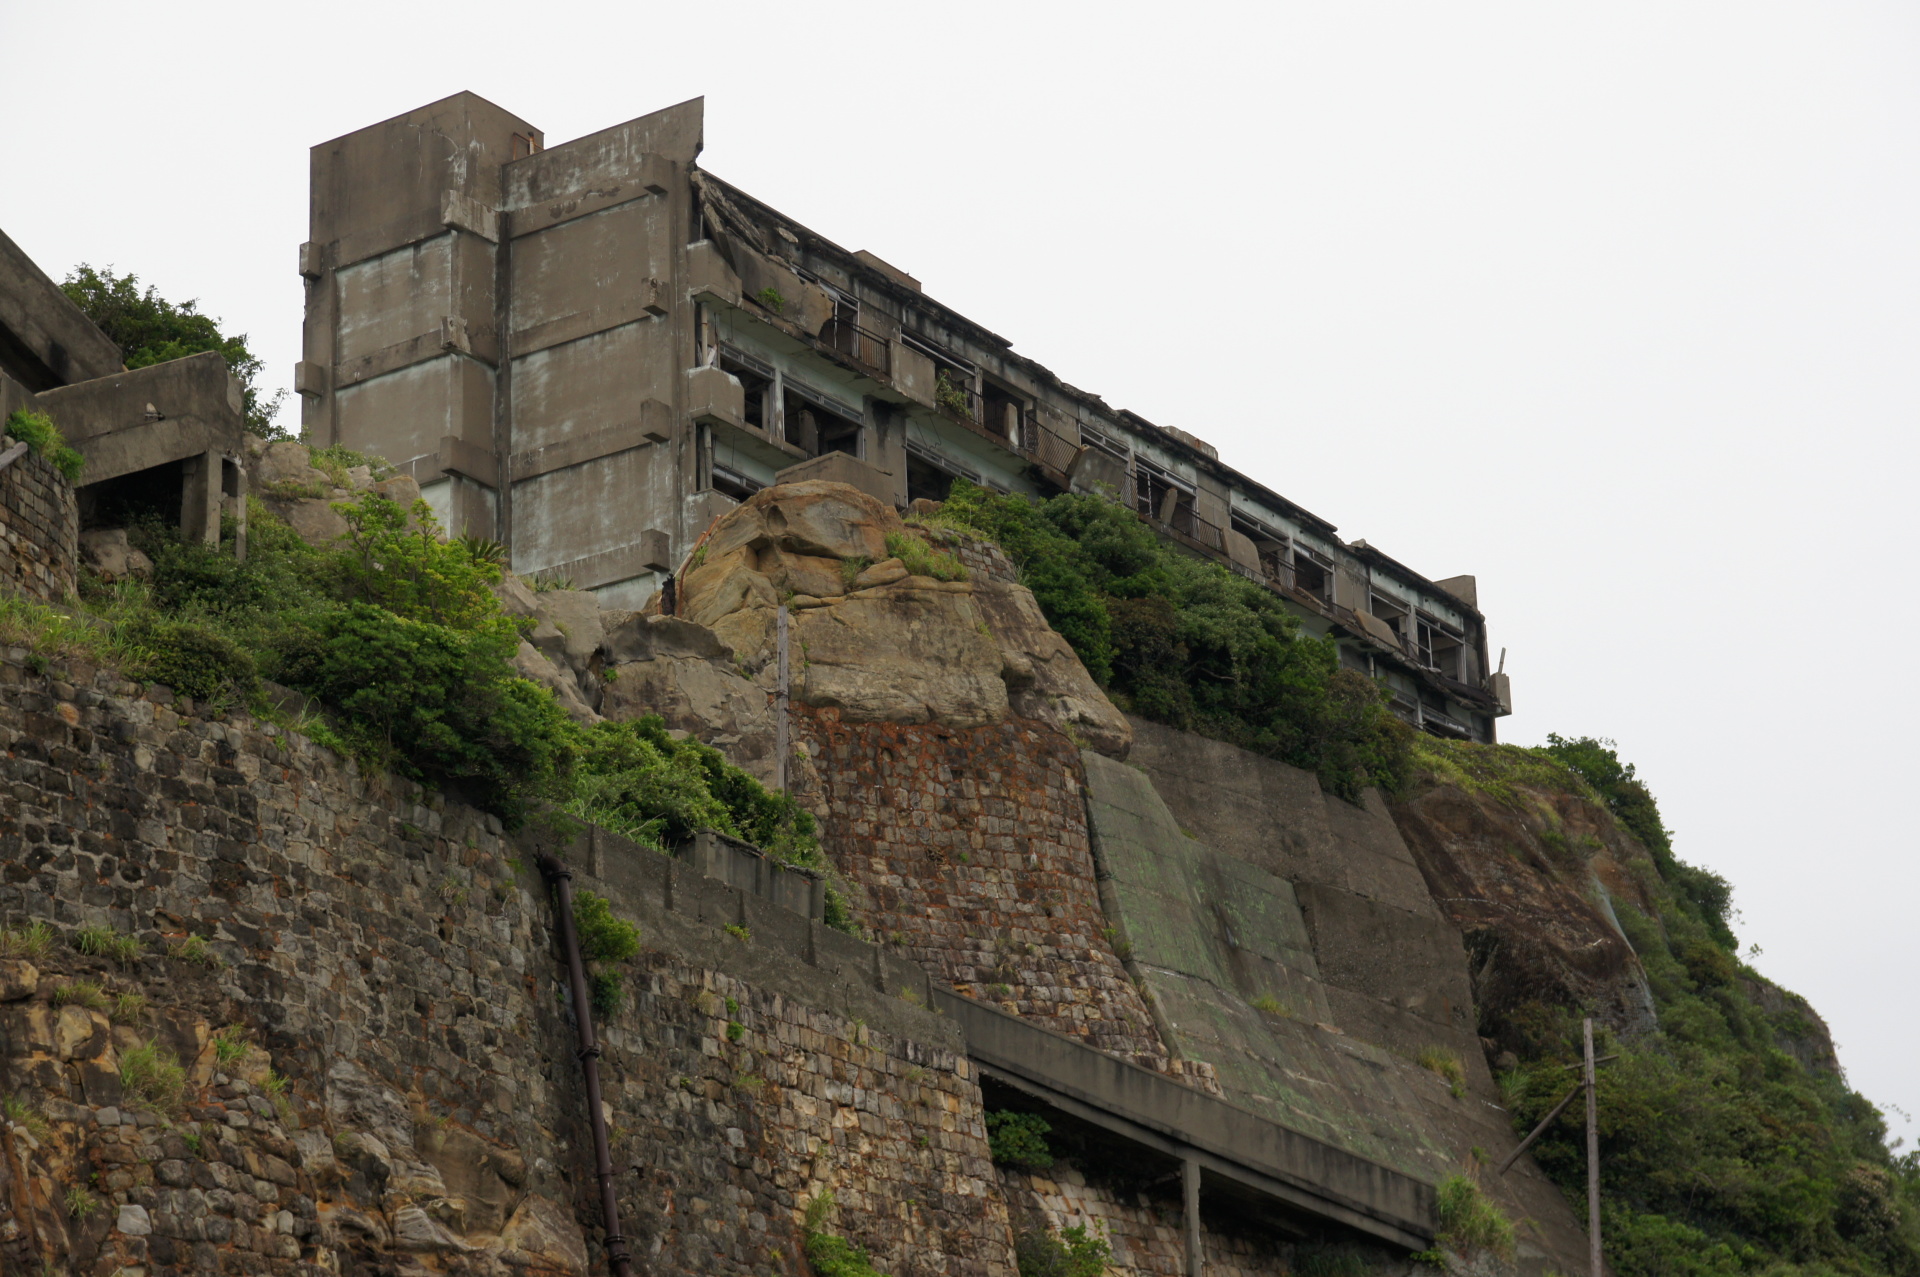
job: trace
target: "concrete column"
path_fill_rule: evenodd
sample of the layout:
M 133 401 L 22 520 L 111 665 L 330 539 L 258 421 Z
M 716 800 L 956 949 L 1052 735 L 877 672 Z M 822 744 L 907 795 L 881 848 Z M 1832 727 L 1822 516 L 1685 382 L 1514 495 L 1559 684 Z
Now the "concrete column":
M 222 489 L 236 519 L 236 537 L 235 552 L 236 562 L 245 563 L 247 555 L 248 529 L 248 477 L 242 460 L 238 457 L 225 459 Z
M 1200 1212 L 1200 1167 L 1197 1161 L 1189 1159 L 1182 1163 L 1186 1264 L 1185 1271 L 1188 1277 L 1203 1277 L 1205 1268 Z
M 221 499 L 223 455 L 217 451 L 209 451 L 198 456 L 187 458 L 183 464 L 181 531 L 184 539 L 218 545 L 220 530 Z

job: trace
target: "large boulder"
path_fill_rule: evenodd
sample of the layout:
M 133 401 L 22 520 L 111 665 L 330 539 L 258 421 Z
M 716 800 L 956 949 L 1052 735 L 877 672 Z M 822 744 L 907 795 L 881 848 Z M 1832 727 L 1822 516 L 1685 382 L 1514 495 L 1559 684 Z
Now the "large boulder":
M 735 672 L 660 665 L 644 672 L 620 666 L 620 715 L 644 705 L 695 731 L 702 707 L 745 707 L 750 685 L 763 697 L 774 686 L 777 608 L 784 600 L 790 608 L 790 686 L 796 702 L 838 709 L 846 720 L 980 726 L 1017 714 L 1053 724 L 1095 750 L 1123 756 L 1131 741 L 1131 728 L 1088 675 L 1069 645 L 1048 626 L 1029 590 L 1002 579 L 945 581 L 917 575 L 888 548 L 889 535 L 921 536 L 884 503 L 845 484 L 811 481 L 765 488 L 715 522 L 679 585 L 676 619 L 698 627 L 729 653 Z M 739 728 L 741 708 L 726 708 L 727 721 L 742 742 L 755 732 Z
M 144 578 L 151 575 L 153 565 L 149 557 L 129 543 L 127 530 L 123 528 L 98 528 L 84 531 L 80 534 L 80 548 L 83 561 L 108 583 L 131 577 Z

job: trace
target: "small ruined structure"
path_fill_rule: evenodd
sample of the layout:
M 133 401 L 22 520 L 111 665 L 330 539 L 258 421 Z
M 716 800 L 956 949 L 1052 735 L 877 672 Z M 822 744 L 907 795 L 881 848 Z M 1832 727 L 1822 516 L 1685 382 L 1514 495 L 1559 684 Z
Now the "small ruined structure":
M 866 251 L 849 252 L 699 168 L 704 106 L 698 98 L 547 150 L 539 129 L 471 93 L 462 93 L 312 148 L 310 238 L 298 255 L 307 290 L 304 356 L 295 373 L 307 438 L 384 455 L 414 476 L 449 528 L 501 540 L 518 572 L 566 579 L 612 606 L 639 607 L 684 562 L 698 536 L 723 512 L 770 484 L 815 478 L 847 482 L 894 506 L 944 495 L 957 476 L 1006 492 L 1101 492 L 1126 503 L 1180 546 L 1273 587 L 1314 634 L 1337 636 L 1346 664 L 1386 680 L 1402 717 L 1435 734 L 1489 741 L 1511 705 L 1507 678 L 1491 655 L 1473 576 L 1432 581 L 1227 465 L 1203 439 L 1111 407 L 1011 349 L 1011 343 L 927 296 L 917 279 Z
M 118 349 L 8 236 L 0 232 L 0 421 L 21 408 L 47 415 L 85 459 L 77 495 L 80 528 L 114 527 L 134 508 L 158 510 L 177 521 L 185 534 L 209 542 L 218 540 L 223 511 L 237 517 L 244 546 L 246 480 L 242 388 L 219 354 L 207 352 L 128 371 Z

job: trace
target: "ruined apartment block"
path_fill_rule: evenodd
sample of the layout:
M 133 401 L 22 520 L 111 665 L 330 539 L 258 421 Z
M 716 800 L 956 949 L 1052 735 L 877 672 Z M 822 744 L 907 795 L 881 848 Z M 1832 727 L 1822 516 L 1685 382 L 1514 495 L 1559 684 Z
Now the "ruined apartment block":
M 926 296 L 914 277 L 865 251 L 848 252 L 699 168 L 704 104 L 697 98 L 548 150 L 538 129 L 471 93 L 462 93 L 312 148 L 310 240 L 299 249 L 307 296 L 303 359 L 295 373 L 308 440 L 381 453 L 412 474 L 449 528 L 505 542 L 517 573 L 567 578 L 612 606 L 640 607 L 674 572 L 714 517 L 761 486 L 808 477 L 847 481 L 897 505 L 944 496 L 955 477 L 1020 493 L 1100 492 L 1126 503 L 1171 541 L 1274 588 L 1317 634 L 1335 634 L 1347 664 L 1387 680 L 1405 719 L 1438 734 L 1489 741 L 1511 703 L 1505 674 L 1492 666 L 1473 576 L 1431 581 L 1219 461 L 1214 447 L 1067 385 L 1000 337 Z

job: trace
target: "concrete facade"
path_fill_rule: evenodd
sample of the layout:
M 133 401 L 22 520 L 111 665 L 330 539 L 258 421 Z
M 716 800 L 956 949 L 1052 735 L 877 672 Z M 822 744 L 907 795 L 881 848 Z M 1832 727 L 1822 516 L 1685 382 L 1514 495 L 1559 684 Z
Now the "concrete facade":
M 185 535 L 217 542 L 223 510 L 234 514 L 244 530 L 246 483 L 242 446 L 245 435 L 242 387 L 218 353 L 206 352 L 130 371 L 123 367 L 119 349 L 10 238 L 0 232 L 0 421 L 19 409 L 47 415 L 85 459 L 78 487 L 80 526 L 116 522 L 130 506 L 157 507 L 177 517 Z
M 380 453 L 413 475 L 452 531 L 491 536 L 508 545 L 515 571 L 566 578 L 613 606 L 640 606 L 680 565 L 717 514 L 790 472 L 824 469 L 896 504 L 944 496 L 955 477 L 1021 493 L 1099 492 L 1127 504 L 1171 541 L 1275 589 L 1314 633 L 1338 638 L 1346 665 L 1388 682 L 1403 718 L 1441 735 L 1490 740 L 1511 695 L 1491 656 L 1473 577 L 1430 580 L 1226 465 L 1204 440 L 1110 406 L 1011 350 L 1011 343 L 927 297 L 914 277 L 865 251 L 849 252 L 700 169 L 704 104 L 695 99 L 548 150 L 532 124 L 465 92 L 313 148 L 310 238 L 298 256 L 308 286 L 303 360 L 295 373 L 307 439 Z

